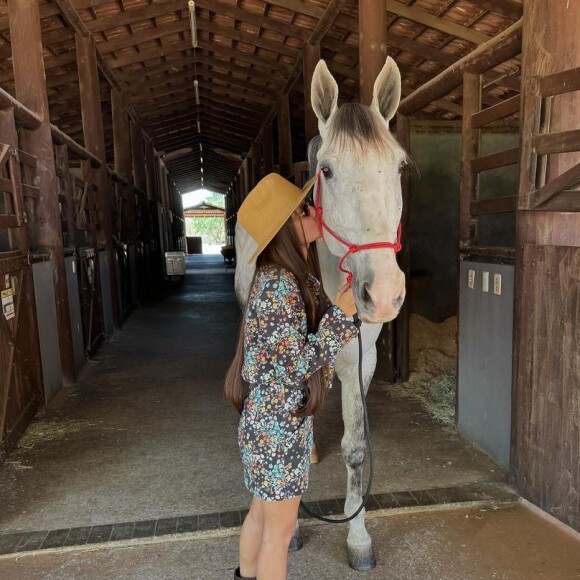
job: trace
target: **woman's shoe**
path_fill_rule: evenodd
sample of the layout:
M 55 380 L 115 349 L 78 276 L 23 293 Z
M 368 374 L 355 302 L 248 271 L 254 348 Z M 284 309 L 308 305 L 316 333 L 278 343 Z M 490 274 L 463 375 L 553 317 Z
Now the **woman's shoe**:
M 240 573 L 240 568 L 238 567 L 235 571 L 234 576 L 234 580 L 256 580 L 256 578 L 254 577 L 242 577 Z

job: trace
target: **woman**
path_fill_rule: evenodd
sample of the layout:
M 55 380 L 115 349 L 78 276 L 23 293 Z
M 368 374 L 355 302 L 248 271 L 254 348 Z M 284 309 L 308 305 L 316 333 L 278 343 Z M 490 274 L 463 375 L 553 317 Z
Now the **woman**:
M 353 293 L 347 285 L 339 291 L 332 306 L 321 289 L 318 262 L 309 245 L 321 236 L 314 211 L 304 200 L 314 180 L 301 190 L 277 174 L 270 174 L 260 181 L 244 201 L 238 213 L 238 222 L 259 245 L 250 261 L 256 260 L 256 270 L 240 334 L 236 355 L 226 378 L 226 394 L 241 416 L 238 433 L 246 486 L 254 497 L 242 528 L 240 543 L 240 566 L 235 574 L 235 579 L 282 580 L 286 578 L 288 548 L 296 526 L 300 500 L 307 487 L 312 434 L 312 417 L 321 407 L 332 380 L 332 365 L 339 350 L 359 333 L 352 319 L 355 309 Z M 242 379 L 250 385 L 246 397 Z

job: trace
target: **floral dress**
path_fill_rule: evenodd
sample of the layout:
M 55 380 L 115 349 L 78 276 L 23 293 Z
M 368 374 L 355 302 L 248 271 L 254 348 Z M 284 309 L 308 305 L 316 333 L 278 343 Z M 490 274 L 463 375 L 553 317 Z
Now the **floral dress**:
M 294 276 L 280 267 L 270 265 L 259 268 L 250 294 L 245 319 L 243 379 L 251 385 L 245 401 L 239 425 L 238 436 L 244 470 L 245 485 L 251 493 L 263 500 L 275 501 L 288 499 L 305 493 L 308 483 L 309 463 L 313 437 L 312 417 L 295 417 L 290 413 L 305 404 L 304 382 L 321 367 L 332 365 L 339 350 L 358 334 L 358 329 L 350 318 L 338 306 L 331 306 L 322 318 L 317 333 L 308 334 L 305 308 L 298 284 Z M 321 291 L 319 281 L 310 275 L 309 283 L 318 300 L 326 298 Z

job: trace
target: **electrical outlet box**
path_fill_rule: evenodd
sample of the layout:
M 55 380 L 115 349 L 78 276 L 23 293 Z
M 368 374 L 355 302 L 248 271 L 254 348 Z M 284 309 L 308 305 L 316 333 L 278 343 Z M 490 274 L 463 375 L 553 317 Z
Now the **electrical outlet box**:
M 485 271 L 482 274 L 482 291 L 487 293 L 488 291 L 489 293 L 489 272 Z
M 468 272 L 468 286 L 470 289 L 474 289 L 475 285 L 475 270 L 471 269 Z
M 494 275 L 494 294 L 499 296 L 502 292 L 501 276 L 502 275 L 497 273 L 495 274 Z

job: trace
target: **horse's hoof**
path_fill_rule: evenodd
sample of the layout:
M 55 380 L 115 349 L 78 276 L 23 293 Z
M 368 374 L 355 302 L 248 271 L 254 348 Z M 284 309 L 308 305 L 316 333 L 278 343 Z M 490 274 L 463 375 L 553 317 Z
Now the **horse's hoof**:
M 313 444 L 310 455 L 310 464 L 316 464 L 320 461 L 318 452 L 316 444 Z
M 298 532 L 294 534 L 290 543 L 288 550 L 290 552 L 294 552 L 298 551 L 302 549 L 304 544 L 301 533 L 298 530 Z
M 357 571 L 367 571 L 373 569 L 376 565 L 376 561 L 371 547 L 365 548 L 354 548 L 350 546 L 347 547 L 348 553 L 348 563 L 351 568 Z

